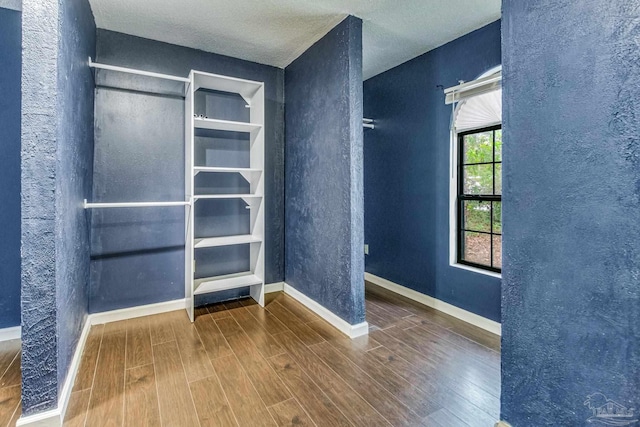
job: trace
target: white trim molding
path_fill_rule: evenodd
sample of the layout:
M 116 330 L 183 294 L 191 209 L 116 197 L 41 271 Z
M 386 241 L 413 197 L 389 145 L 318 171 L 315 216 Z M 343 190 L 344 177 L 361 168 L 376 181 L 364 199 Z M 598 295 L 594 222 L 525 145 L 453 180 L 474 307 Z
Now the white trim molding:
M 79 370 L 83 351 L 92 325 L 90 321 L 91 315 L 89 315 L 85 321 L 75 352 L 68 370 L 65 382 L 63 386 L 59 400 L 58 408 L 60 409 L 60 425 L 62 425 L 72 391 L 76 376 Z
M 501 273 L 475 267 L 468 265 L 462 264 L 452 261 L 450 264 L 451 267 L 458 268 L 476 273 L 485 275 L 497 278 L 497 279 L 501 279 L 502 277 Z M 454 255 L 455 257 L 455 252 Z
M 265 284 L 264 294 L 277 292 L 284 291 L 284 282 L 275 282 L 277 283 Z
M 458 210 L 457 202 L 458 196 L 458 141 L 457 136 L 458 130 L 452 127 L 450 134 L 450 163 L 449 186 L 449 265 L 454 268 L 457 268 L 501 279 L 501 273 L 462 264 L 458 263 L 457 259 L 458 243 L 458 220 L 457 222 Z
M 14 10 L 20 12 L 22 11 L 22 0 L 0 0 L 0 8 L 4 8 Z
M 365 272 L 365 280 L 417 302 L 440 311 L 492 333 L 501 336 L 501 324 L 497 322 L 460 308 L 422 293 L 416 291 L 383 278 Z
M 272 293 L 281 291 L 295 299 L 310 310 L 329 323 L 341 332 L 351 338 L 356 338 L 360 336 L 367 335 L 369 327 L 367 322 L 363 322 L 358 324 L 352 325 L 335 314 L 328 309 L 302 293 L 290 285 L 284 282 L 269 284 L 265 285 L 265 293 Z
M 28 416 L 21 416 L 16 423 L 16 427 L 28 426 L 31 427 L 57 427 L 62 426 L 73 386 L 79 369 L 83 351 L 92 325 L 108 323 L 178 310 L 185 309 L 186 305 L 185 299 L 171 301 L 104 312 L 99 313 L 89 314 L 86 319 L 63 386 L 58 401 L 58 408 Z
M 152 304 L 127 308 L 105 312 L 95 313 L 90 315 L 91 325 L 95 325 L 108 323 L 136 318 L 146 316 L 174 311 L 186 308 L 186 299 L 179 299 L 176 300 Z
M 17 327 L 12 327 L 0 329 L 0 342 L 5 341 L 13 340 L 22 338 L 21 337 L 21 327 L 19 326 L 15 326 Z
M 186 308 L 186 299 L 170 301 L 104 312 L 89 314 L 86 319 L 58 401 L 58 408 L 28 416 L 23 416 L 18 419 L 16 426 L 43 427 L 60 427 L 63 423 L 75 379 L 79 369 L 83 351 L 90 331 L 91 326 L 125 320 L 184 309 Z M 282 282 L 265 285 L 265 293 L 269 293 L 283 291 L 301 303 L 342 332 L 351 338 L 368 334 L 368 325 L 365 321 L 356 325 L 351 325 L 324 307 L 287 284 Z
M 501 90 L 502 66 L 500 65 L 487 71 L 474 80 L 445 90 L 447 98 L 457 103 L 452 112 L 450 133 L 449 186 L 449 266 L 501 279 L 501 273 L 462 264 L 457 262 L 458 240 L 458 173 L 458 133 L 502 124 L 502 118 L 494 118 L 472 126 L 458 123 L 460 110 L 464 107 L 469 96 L 473 96 L 485 91 L 491 92 L 497 90 Z
M 58 427 L 62 425 L 61 421 L 61 413 L 59 408 L 43 412 L 42 412 L 28 416 L 22 416 L 18 419 L 16 423 L 16 427 L 28 426 L 31 427 Z
M 309 309 L 336 328 L 343 333 L 352 339 L 360 336 L 367 335 L 369 327 L 367 321 L 353 325 L 344 320 L 317 302 L 302 293 L 293 287 L 285 283 L 284 284 L 284 293 L 295 299 Z
M 91 326 L 90 315 L 88 315 L 86 319 L 70 365 L 67 374 L 66 378 L 58 399 L 58 404 L 57 408 L 47 411 L 28 416 L 21 416 L 16 423 L 16 427 L 26 426 L 33 427 L 57 427 L 62 426 L 64 418 L 70 398 L 71 393 L 80 364 L 82 355 Z

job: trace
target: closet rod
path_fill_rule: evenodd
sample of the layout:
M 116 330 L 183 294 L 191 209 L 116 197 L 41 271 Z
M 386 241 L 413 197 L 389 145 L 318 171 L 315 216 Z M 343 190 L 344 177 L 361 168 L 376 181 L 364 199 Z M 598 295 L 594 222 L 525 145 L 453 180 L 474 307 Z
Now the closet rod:
M 137 202 L 115 203 L 88 203 L 86 199 L 84 201 L 84 209 L 107 208 L 123 208 L 146 207 L 158 207 L 181 206 L 187 206 L 192 204 L 188 201 L 168 202 Z
M 115 66 L 93 62 L 90 56 L 89 59 L 89 67 L 95 68 L 132 74 L 150 77 L 187 83 L 191 82 L 189 78 L 180 77 L 158 73 L 145 71 L 123 67 Z

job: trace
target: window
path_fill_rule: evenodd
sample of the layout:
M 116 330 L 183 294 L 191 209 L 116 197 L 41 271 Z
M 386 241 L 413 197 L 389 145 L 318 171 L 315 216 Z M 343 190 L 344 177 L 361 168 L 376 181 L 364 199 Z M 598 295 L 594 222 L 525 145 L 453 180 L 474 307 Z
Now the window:
M 457 263 L 489 270 L 496 272 L 501 272 L 502 225 L 501 221 L 502 183 L 502 131 L 500 125 L 457 133 L 458 172 L 457 187 Z
M 452 106 L 450 161 L 450 225 L 449 260 L 451 266 L 501 278 L 502 226 L 501 220 L 502 196 L 502 86 L 501 65 L 487 71 L 474 80 L 444 89 L 445 104 Z

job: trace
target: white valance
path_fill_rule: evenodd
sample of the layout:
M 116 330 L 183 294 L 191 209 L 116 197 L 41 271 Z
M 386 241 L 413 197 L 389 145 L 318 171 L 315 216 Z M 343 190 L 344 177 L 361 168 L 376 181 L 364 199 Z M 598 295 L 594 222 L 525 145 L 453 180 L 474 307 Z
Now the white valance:
M 447 105 L 490 92 L 495 91 L 501 88 L 501 70 L 488 76 L 481 77 L 470 82 L 462 83 L 459 85 L 445 89 L 444 92 L 446 97 L 445 102 Z

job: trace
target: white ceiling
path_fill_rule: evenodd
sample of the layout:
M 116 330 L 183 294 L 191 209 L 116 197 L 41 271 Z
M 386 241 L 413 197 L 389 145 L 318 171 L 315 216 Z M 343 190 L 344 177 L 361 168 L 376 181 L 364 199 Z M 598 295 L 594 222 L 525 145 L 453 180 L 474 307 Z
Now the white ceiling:
M 97 27 L 231 56 L 260 63 L 281 67 L 288 65 L 347 15 L 354 15 L 363 19 L 364 79 L 369 78 L 493 21 L 500 17 L 501 0 L 90 0 Z

